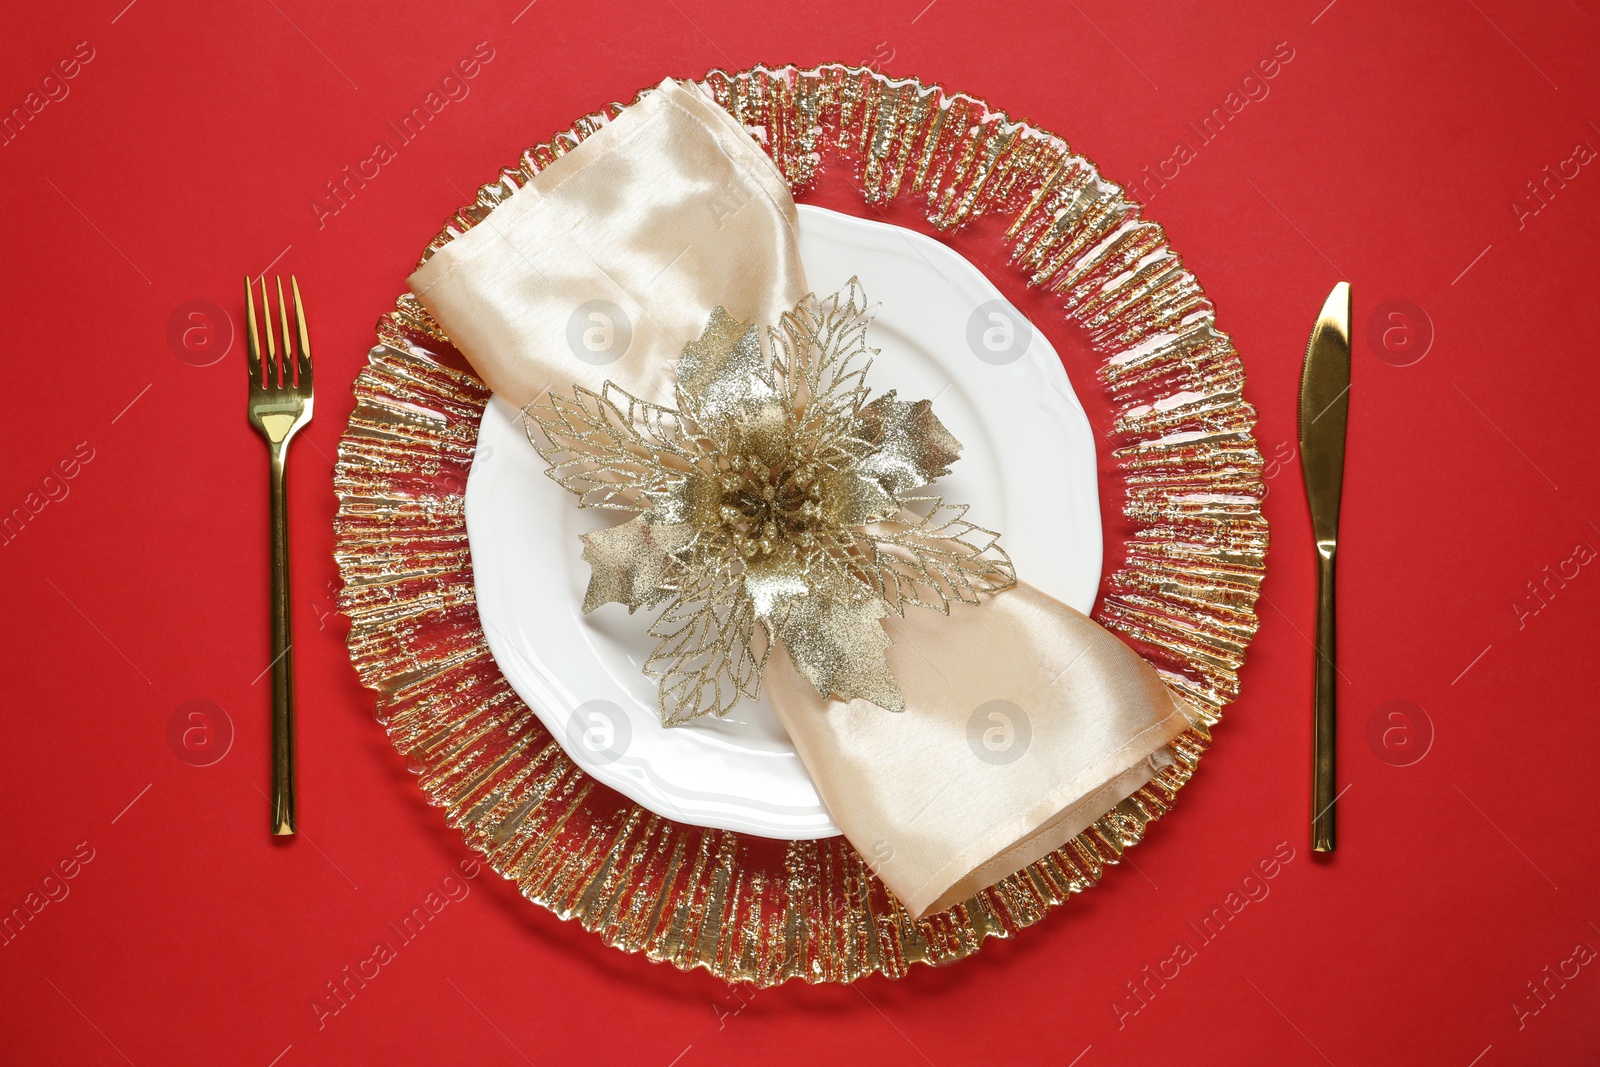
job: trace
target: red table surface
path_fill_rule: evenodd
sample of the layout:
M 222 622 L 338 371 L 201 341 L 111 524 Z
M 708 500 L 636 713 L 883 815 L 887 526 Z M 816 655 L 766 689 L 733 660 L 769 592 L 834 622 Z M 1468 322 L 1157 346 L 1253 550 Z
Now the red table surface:
M 1600 4 L 1348 0 L 1171 5 L 910 3 L 574 3 L 97 3 L 10 6 L 0 44 L 0 108 L 24 107 L 0 145 L 7 359 L 0 512 L 15 516 L 0 545 L 5 594 L 2 911 L 25 908 L 0 943 L 0 1059 L 7 1063 L 532 1063 L 1231 1064 L 1582 1064 L 1600 1060 L 1600 913 L 1591 666 L 1600 611 L 1594 340 L 1600 207 Z M 470 855 L 389 746 L 347 659 L 333 597 L 331 458 L 351 405 L 349 386 L 420 248 L 470 189 L 575 117 L 669 75 L 835 59 L 938 80 L 1059 133 L 1144 197 L 1213 299 L 1244 360 L 1268 466 L 1273 550 L 1242 690 L 1193 783 L 1128 864 L 1021 936 L 953 966 L 840 986 L 747 990 L 622 954 L 532 905 L 486 871 L 333 1013 L 313 1005 Z M 191 300 L 242 313 L 238 279 L 267 269 L 298 274 L 312 309 L 320 385 L 316 419 L 291 454 L 304 834 L 276 843 L 266 832 L 268 649 L 265 450 L 245 422 L 240 353 L 168 340 Z M 1354 283 L 1356 340 L 1341 568 L 1341 852 L 1322 862 L 1307 849 L 1313 571 L 1308 517 L 1293 455 L 1299 361 L 1317 308 L 1338 278 Z M 325 189 L 476 51 L 477 75 L 366 184 L 335 206 Z M 190 700 L 221 707 L 236 732 L 226 756 L 203 768 L 179 759 L 168 728 Z M 1197 932 L 1216 907 L 1235 909 L 1219 934 Z

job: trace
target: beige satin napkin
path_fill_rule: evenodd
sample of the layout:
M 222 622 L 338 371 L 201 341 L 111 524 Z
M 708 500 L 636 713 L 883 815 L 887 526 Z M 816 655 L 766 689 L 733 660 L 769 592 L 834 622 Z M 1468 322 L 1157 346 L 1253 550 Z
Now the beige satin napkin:
M 794 202 L 780 173 L 732 116 L 690 84 L 668 80 L 500 204 L 481 224 L 447 244 L 411 276 L 408 284 L 493 391 L 521 409 L 551 388 L 569 391 L 574 384 L 597 390 L 608 379 L 651 403 L 672 402 L 672 366 L 686 342 L 700 336 L 711 308 L 720 305 L 740 320 L 773 324 L 807 292 L 798 251 Z
M 883 620 L 893 644 L 887 656 L 907 707 L 896 714 L 866 702 L 822 698 L 778 647 L 768 666 L 764 687 L 837 825 L 914 917 L 943 910 L 1057 849 L 1151 779 L 1170 759 L 1164 747 L 1190 726 L 1185 705 L 1127 645 L 1080 613 L 1026 584 L 1019 584 L 974 606 L 956 604 L 948 616 L 918 608 Z M 673 363 L 703 331 L 712 308 L 721 305 L 737 318 L 771 326 L 806 293 L 793 201 L 777 168 L 733 118 L 691 84 L 668 80 L 509 197 L 482 223 L 446 244 L 408 280 L 412 289 L 494 391 L 520 407 L 578 384 L 598 391 L 607 380 L 643 399 L 670 404 Z

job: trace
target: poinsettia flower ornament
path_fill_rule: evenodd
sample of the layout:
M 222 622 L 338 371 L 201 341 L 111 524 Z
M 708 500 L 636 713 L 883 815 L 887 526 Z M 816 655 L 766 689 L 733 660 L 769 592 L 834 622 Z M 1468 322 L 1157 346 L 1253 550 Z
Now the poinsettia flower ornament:
M 529 439 L 550 465 L 548 473 L 587 506 L 632 511 L 631 520 L 582 536 L 591 575 L 583 606 L 586 613 L 616 601 L 630 610 L 666 604 L 648 631 L 658 641 L 643 670 L 659 680 L 661 716 L 667 726 L 730 710 L 741 697 L 758 697 L 766 660 L 778 642 L 820 694 L 902 710 L 905 703 L 885 656 L 891 642 L 882 621 L 913 606 L 943 611 L 1016 584 L 1015 572 L 995 533 L 965 521 L 966 507 L 912 492 L 947 474 L 962 447 L 933 413 L 930 400 L 900 401 L 893 390 L 871 399 L 865 379 L 877 350 L 867 347 L 868 309 L 856 279 L 825 300 L 809 295 L 767 330 L 715 308 L 701 337 L 687 344 L 676 366 L 675 409 L 647 403 L 607 381 L 598 392 L 575 386 L 571 397 L 552 394 L 526 408 Z

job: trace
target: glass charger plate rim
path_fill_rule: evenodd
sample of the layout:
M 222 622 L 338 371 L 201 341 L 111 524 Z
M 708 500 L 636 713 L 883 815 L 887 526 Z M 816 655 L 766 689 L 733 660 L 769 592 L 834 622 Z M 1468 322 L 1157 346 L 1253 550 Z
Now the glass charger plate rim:
M 1254 608 L 1266 547 L 1260 453 L 1253 439 L 1254 411 L 1242 397 L 1243 367 L 1199 285 L 1166 246 L 1164 233 L 1065 140 L 934 84 L 832 64 L 710 72 L 701 84 L 760 139 L 796 189 L 810 183 L 826 149 L 846 157 L 867 203 L 919 194 L 931 225 L 943 231 L 984 213 L 1006 213 L 1011 253 L 1032 284 L 1051 287 L 1103 360 L 1099 372 L 1115 412 L 1112 456 L 1125 484 L 1125 513 L 1137 527 L 1094 617 L 1129 640 L 1200 707 L 1204 721 L 1174 744 L 1175 765 L 1062 849 L 947 912 L 914 922 L 872 874 L 870 862 L 839 839 L 789 842 L 781 862 L 761 862 L 738 833 L 681 826 L 615 799 L 576 769 L 494 670 L 476 623 L 460 500 L 460 473 L 470 465 L 485 389 L 438 351 L 448 341 L 408 295 L 379 323 L 379 341 L 356 383 L 357 405 L 340 446 L 336 543 L 352 662 L 377 699 L 391 739 L 411 760 L 425 792 L 468 842 L 530 899 L 598 933 L 610 945 L 684 968 L 703 967 L 729 982 L 848 981 L 872 971 L 899 977 L 914 962 L 942 963 L 972 954 L 990 936 L 1010 937 L 1100 877 L 1168 809 L 1210 742 L 1209 728 L 1237 692 L 1237 671 L 1257 623 Z M 621 110 L 615 103 L 529 151 L 450 220 L 423 255 L 480 221 L 526 180 Z

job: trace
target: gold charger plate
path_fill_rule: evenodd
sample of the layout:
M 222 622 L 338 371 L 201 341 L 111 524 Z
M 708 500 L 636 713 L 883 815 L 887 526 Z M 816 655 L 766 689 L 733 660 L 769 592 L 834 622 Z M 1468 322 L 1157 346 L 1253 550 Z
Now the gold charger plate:
M 527 898 L 599 935 L 607 944 L 685 969 L 703 967 L 729 983 L 847 982 L 874 971 L 898 978 L 914 963 L 944 964 L 975 953 L 989 936 L 1011 937 L 1101 877 L 1169 809 L 1206 750 L 1258 622 L 1254 610 L 1267 548 L 1261 455 L 1252 435 L 1256 413 L 1242 397 L 1243 367 L 1199 284 L 1166 245 L 1164 232 L 1061 138 L 940 87 L 849 66 L 711 71 L 701 83 L 763 143 L 800 199 L 853 189 L 857 213 L 919 212 L 922 225 L 993 249 L 979 266 L 1063 310 L 1095 363 L 1112 425 L 1101 476 L 1121 485 L 1126 533 L 1124 563 L 1105 580 L 1094 618 L 1129 641 L 1201 710 L 1205 723 L 1174 742 L 1175 764 L 1063 848 L 949 911 L 914 922 L 844 838 L 784 842 L 676 823 L 641 808 L 581 772 L 507 683 L 491 658 L 476 615 L 463 497 L 487 390 L 409 293 L 378 324 L 378 340 L 355 384 L 356 407 L 338 448 L 335 535 L 351 659 L 363 683 L 377 692 L 378 717 L 450 824 Z M 530 150 L 451 219 L 422 257 L 487 217 L 498 203 L 623 108 L 615 103 Z

